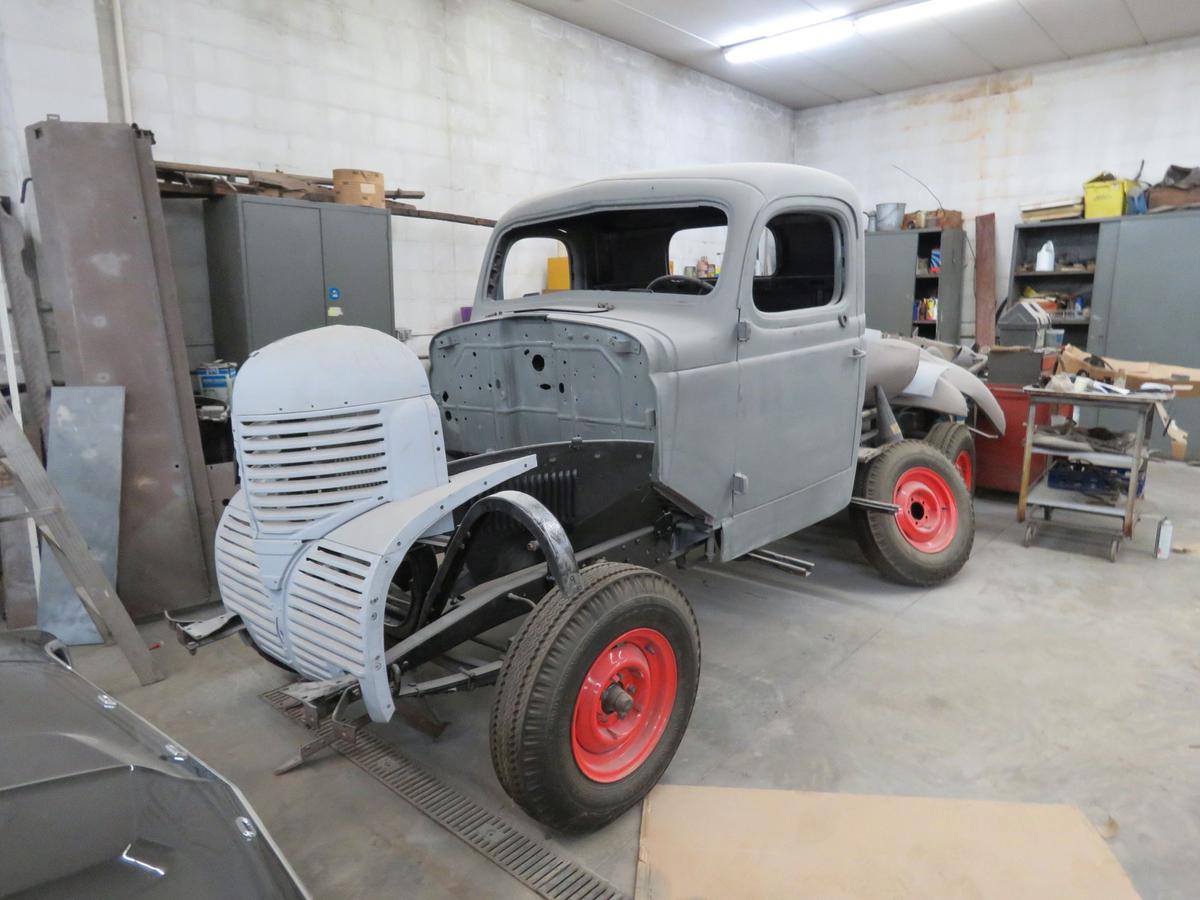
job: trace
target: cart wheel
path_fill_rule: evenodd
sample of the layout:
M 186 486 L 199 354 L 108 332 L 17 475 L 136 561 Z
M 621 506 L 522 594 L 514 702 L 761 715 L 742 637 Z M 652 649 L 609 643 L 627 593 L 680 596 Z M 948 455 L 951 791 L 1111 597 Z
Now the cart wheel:
M 974 513 L 970 495 L 960 474 L 941 452 L 922 441 L 904 440 L 887 446 L 868 462 L 862 475 L 862 497 L 895 504 L 901 508 L 895 516 L 854 506 L 851 511 L 856 539 L 867 558 L 885 577 L 902 584 L 925 586 L 941 583 L 959 571 L 969 557 L 974 540 Z
M 1036 534 L 1036 527 L 1033 523 L 1029 523 L 1026 527 L 1023 540 L 1023 546 L 1027 548 L 1031 546 Z
M 687 599 L 668 578 L 640 566 L 603 562 L 583 569 L 585 589 L 573 599 L 565 598 L 556 586 L 527 618 L 515 638 L 501 672 L 490 727 L 490 751 L 497 775 L 506 792 L 531 816 L 551 828 L 569 831 L 591 830 L 608 823 L 644 797 L 667 769 L 689 721 L 698 683 L 700 656 L 699 628 Z
M 1121 543 L 1120 538 L 1114 538 L 1110 543 L 1108 554 L 1109 561 L 1114 563 L 1116 562 Z
M 969 428 L 964 423 L 942 421 L 935 424 L 925 436 L 925 442 L 939 449 L 954 465 L 964 480 L 969 492 L 973 495 L 975 491 L 975 479 L 976 453 L 974 440 Z

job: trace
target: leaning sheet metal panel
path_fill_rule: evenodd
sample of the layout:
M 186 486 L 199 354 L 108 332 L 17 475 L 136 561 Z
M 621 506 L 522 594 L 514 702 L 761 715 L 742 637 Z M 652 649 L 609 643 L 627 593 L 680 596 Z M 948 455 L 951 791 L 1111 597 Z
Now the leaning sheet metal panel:
M 121 599 L 134 618 L 205 602 L 211 592 L 206 561 L 211 557 L 212 510 L 194 414 L 174 282 L 150 153 L 151 135 L 124 125 L 61 122 L 54 120 L 31 125 L 26 132 L 40 231 L 39 264 L 45 296 L 54 309 L 64 374 L 72 384 L 124 385 L 127 391 L 118 568 Z

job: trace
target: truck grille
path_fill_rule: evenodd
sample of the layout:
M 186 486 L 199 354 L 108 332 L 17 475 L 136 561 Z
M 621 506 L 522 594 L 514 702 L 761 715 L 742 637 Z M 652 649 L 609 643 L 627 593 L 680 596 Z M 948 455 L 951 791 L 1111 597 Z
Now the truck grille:
M 289 536 L 358 502 L 382 497 L 387 481 L 387 448 L 383 415 L 378 408 L 341 413 L 323 413 L 304 416 L 289 413 L 286 418 L 244 418 L 239 420 L 240 462 L 248 502 L 262 537 Z
M 304 674 L 317 678 L 331 677 L 344 671 L 361 676 L 365 670 L 366 644 L 364 622 L 367 579 L 374 559 L 364 554 L 352 554 L 321 540 L 302 557 L 288 585 L 287 608 L 288 633 L 294 658 Z
M 261 649 L 282 660 L 287 657 L 279 635 L 271 599 L 260 580 L 260 570 L 255 556 L 253 531 L 249 516 L 236 496 L 228 506 L 217 531 L 215 561 L 219 586 L 224 604 L 231 611 L 240 615 L 255 642 Z

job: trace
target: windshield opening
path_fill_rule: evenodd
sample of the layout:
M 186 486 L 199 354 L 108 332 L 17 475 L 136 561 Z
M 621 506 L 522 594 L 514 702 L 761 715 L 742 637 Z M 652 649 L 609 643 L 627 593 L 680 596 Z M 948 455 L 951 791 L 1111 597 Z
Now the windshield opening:
M 723 211 L 711 205 L 661 208 L 606 210 L 516 228 L 504 235 L 491 268 L 488 289 L 490 299 L 516 299 L 559 289 L 667 294 L 703 295 L 712 291 L 719 279 L 727 238 L 727 217 Z

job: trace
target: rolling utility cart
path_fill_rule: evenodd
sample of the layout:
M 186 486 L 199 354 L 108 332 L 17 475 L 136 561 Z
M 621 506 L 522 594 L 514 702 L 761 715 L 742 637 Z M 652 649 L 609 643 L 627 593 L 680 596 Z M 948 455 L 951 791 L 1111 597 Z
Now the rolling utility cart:
M 1027 420 L 1021 483 L 1018 502 L 1017 520 L 1025 523 L 1029 508 L 1042 510 L 1043 523 L 1027 522 L 1023 546 L 1031 546 L 1039 528 L 1050 523 L 1054 510 L 1064 510 L 1122 520 L 1121 532 L 1115 534 L 1109 529 L 1093 528 L 1073 523 L 1062 523 L 1064 527 L 1101 534 L 1110 538 L 1108 558 L 1115 563 L 1123 538 L 1132 537 L 1148 467 L 1148 443 L 1157 404 L 1174 398 L 1171 392 L 1145 392 L 1122 395 L 1065 392 L 1026 387 L 1030 408 Z M 1137 419 L 1133 445 L 1129 452 L 1111 452 L 1054 446 L 1044 437 L 1039 441 L 1035 411 L 1041 405 L 1080 407 L 1086 409 L 1121 410 Z M 1118 491 L 1115 501 L 1107 502 L 1102 497 L 1051 485 L 1055 468 L 1072 463 L 1085 463 L 1128 473 L 1128 483 L 1124 491 Z M 1036 454 L 1050 458 L 1046 469 L 1031 482 L 1032 457 Z

